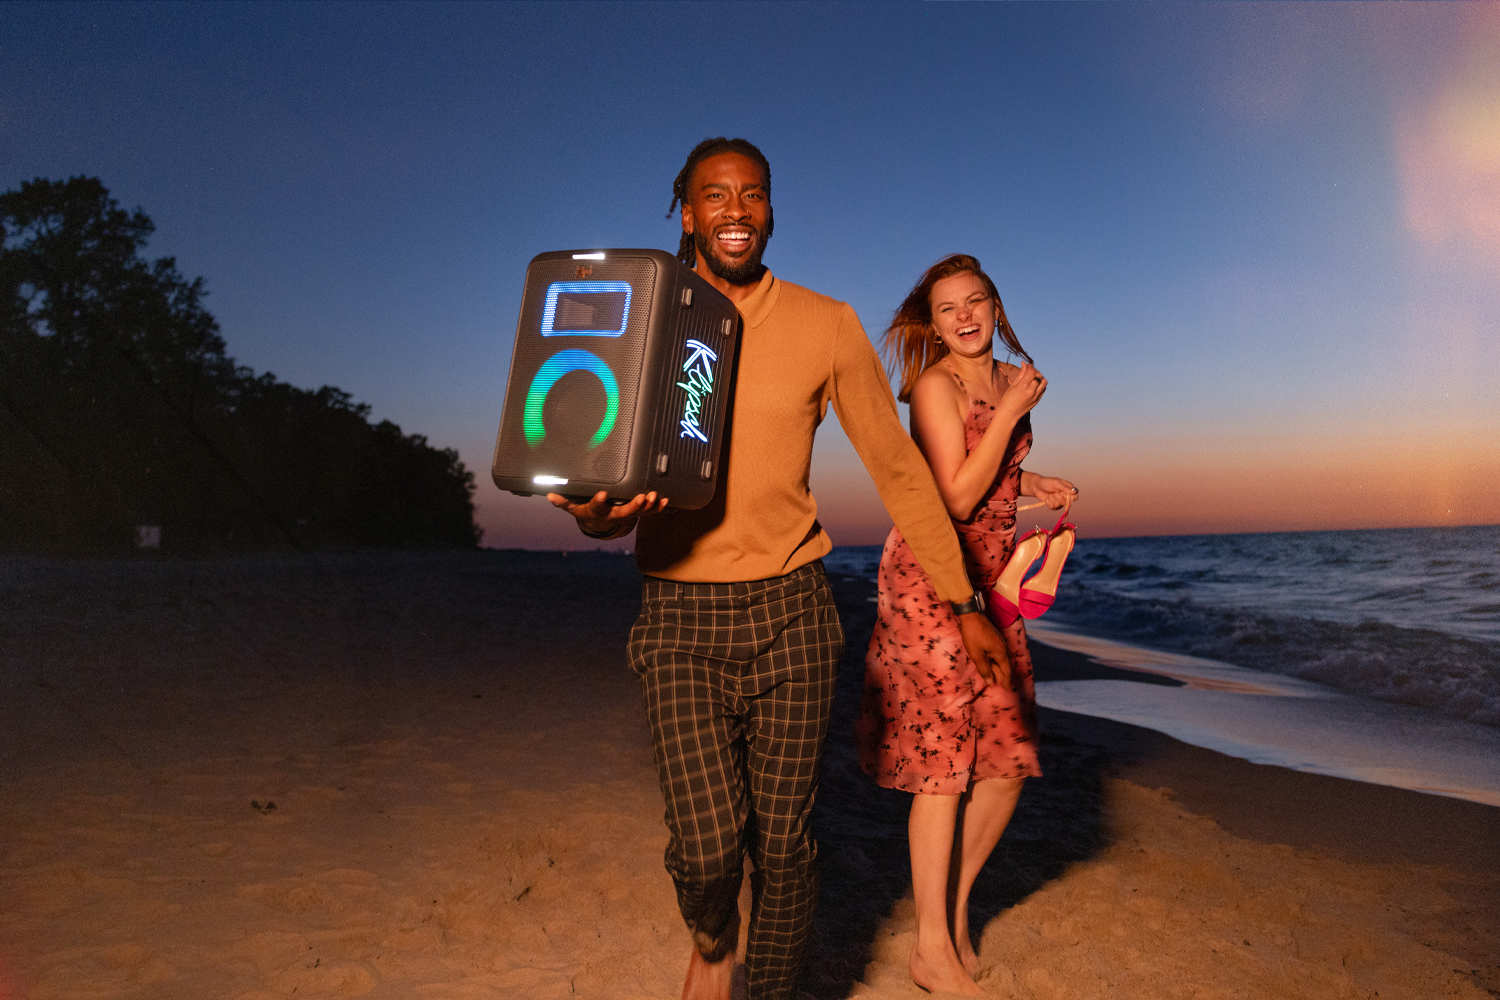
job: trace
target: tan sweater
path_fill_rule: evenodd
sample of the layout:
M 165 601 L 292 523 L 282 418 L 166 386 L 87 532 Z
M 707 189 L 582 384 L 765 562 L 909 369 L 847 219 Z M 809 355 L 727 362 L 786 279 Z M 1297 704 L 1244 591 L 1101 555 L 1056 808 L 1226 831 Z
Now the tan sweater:
M 637 565 L 644 574 L 684 582 L 738 582 L 780 577 L 829 553 L 833 543 L 819 524 L 808 481 L 814 434 L 830 403 L 876 485 L 886 507 L 944 600 L 966 600 L 972 592 L 954 529 L 925 460 L 901 424 L 886 374 L 853 309 L 843 303 L 774 277 L 767 271 L 753 294 L 738 306 L 745 319 L 727 465 L 713 501 L 700 511 L 668 510 L 642 519 L 637 536 Z

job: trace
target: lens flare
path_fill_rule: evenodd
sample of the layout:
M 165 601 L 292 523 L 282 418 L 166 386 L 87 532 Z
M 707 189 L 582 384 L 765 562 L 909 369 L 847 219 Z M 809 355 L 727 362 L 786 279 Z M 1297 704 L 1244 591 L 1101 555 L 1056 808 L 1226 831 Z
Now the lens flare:
M 1426 245 L 1454 244 L 1500 258 L 1500 6 L 1478 5 L 1467 9 L 1466 30 L 1456 37 L 1447 72 L 1438 77 L 1432 90 L 1397 119 L 1396 138 L 1403 184 L 1405 216 L 1409 229 Z

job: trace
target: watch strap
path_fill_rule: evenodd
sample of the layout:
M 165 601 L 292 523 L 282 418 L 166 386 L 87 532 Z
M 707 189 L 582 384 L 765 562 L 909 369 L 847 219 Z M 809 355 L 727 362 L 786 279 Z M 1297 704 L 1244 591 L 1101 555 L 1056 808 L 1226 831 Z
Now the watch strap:
M 976 589 L 970 599 L 964 602 L 952 602 L 951 606 L 956 616 L 984 611 L 986 606 L 983 594 L 980 590 Z

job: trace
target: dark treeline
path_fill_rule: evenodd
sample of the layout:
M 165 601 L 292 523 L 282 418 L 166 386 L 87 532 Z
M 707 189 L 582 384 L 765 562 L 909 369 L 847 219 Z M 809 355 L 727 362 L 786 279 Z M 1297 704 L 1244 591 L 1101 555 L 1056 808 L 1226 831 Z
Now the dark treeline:
M 4 240 L 0 266 L 0 550 L 114 552 L 138 543 L 137 526 L 158 526 L 164 551 L 205 552 L 266 548 L 474 546 L 478 539 L 472 507 L 473 477 L 452 449 L 438 449 L 389 422 L 370 423 L 368 408 L 337 388 L 301 389 L 234 364 L 212 316 L 203 306 L 203 279 L 184 280 L 169 257 L 148 262 L 141 253 L 155 226 L 143 212 L 126 213 L 97 179 L 77 177 L 62 183 L 38 179 L 0 196 Z

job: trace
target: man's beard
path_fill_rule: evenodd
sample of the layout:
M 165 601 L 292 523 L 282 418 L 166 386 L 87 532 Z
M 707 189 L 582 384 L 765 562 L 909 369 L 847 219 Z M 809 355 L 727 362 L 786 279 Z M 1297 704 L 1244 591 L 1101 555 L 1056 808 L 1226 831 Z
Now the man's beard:
M 713 274 L 733 285 L 743 285 L 759 280 L 763 270 L 761 259 L 768 238 L 760 231 L 756 230 L 750 253 L 738 262 L 727 261 L 716 255 L 716 249 L 713 245 L 711 235 L 696 229 L 693 235 L 696 249 Z

